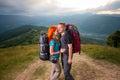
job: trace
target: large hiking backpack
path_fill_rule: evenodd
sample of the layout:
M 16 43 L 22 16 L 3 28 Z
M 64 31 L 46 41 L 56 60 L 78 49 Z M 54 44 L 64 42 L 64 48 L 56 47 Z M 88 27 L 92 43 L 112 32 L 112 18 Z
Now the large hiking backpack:
M 39 53 L 41 61 L 42 60 L 49 60 L 50 57 L 49 48 L 48 38 L 46 33 L 42 33 L 40 36 L 39 40 L 40 44 L 40 53 Z
M 67 27 L 67 31 L 69 31 L 71 33 L 73 41 L 73 53 L 75 53 L 79 52 L 80 55 L 81 47 L 81 42 L 80 35 L 76 26 L 72 24 L 67 24 L 66 27 Z

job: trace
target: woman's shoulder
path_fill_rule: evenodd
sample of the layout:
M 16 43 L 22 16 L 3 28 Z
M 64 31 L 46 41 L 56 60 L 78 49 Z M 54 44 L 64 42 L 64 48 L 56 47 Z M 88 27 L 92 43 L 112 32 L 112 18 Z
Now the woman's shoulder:
M 52 43 L 57 43 L 59 42 L 55 39 L 53 39 L 49 42 Z
M 55 40 L 53 38 L 50 42 L 51 44 L 51 42 L 55 42 Z
M 54 42 L 53 38 L 50 42 Z
M 54 44 L 59 42 L 55 39 L 52 39 L 50 42 L 50 44 Z
M 54 40 L 52 39 L 49 44 L 49 45 L 53 46 L 54 44 Z

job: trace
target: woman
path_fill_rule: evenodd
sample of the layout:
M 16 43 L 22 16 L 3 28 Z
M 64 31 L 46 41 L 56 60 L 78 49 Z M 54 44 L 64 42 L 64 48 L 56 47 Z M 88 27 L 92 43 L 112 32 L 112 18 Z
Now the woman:
M 59 60 L 60 53 L 59 48 L 59 44 L 57 36 L 58 35 L 57 28 L 56 26 L 51 26 L 48 30 L 48 35 L 50 50 L 50 54 L 52 59 L 56 61 L 57 62 L 52 62 L 52 68 L 51 73 L 50 80 L 58 80 L 59 77 L 61 73 L 61 70 Z

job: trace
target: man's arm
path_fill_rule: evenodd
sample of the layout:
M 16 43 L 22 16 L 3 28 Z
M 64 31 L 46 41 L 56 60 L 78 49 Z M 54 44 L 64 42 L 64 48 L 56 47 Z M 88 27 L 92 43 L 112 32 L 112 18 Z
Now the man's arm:
M 67 41 L 68 51 L 68 64 L 71 64 L 72 62 L 72 52 L 73 48 L 72 50 L 73 46 L 72 48 L 72 42 L 73 38 L 72 40 L 72 34 L 69 32 L 67 32 L 65 37 L 66 43 Z
M 71 64 L 72 62 L 72 44 L 68 44 L 68 64 Z

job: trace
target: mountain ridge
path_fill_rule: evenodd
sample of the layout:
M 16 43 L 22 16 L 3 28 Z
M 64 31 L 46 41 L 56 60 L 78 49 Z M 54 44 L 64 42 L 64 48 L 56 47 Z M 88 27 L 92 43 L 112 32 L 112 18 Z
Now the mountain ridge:
M 43 25 L 49 27 L 49 26 L 58 24 L 60 22 L 72 23 L 78 26 L 80 32 L 93 33 L 108 34 L 110 34 L 114 32 L 115 30 L 120 29 L 120 17 L 105 15 L 101 15 L 85 14 L 75 14 L 77 15 L 61 16 L 33 16 L 29 17 L 31 16 L 27 16 L 11 15 L 13 16 L 9 15 L 0 15 L 0 32 L 4 32 L 4 31 L 12 29 L 17 27 L 21 25 L 29 24 L 39 26 L 39 25 Z
M 41 32 L 41 31 L 45 31 L 48 29 L 45 27 L 41 26 L 41 27 L 29 25 L 25 25 L 20 27 L 19 27 L 15 29 L 11 30 L 8 31 L 0 34 L 0 46 L 1 48 L 13 46 L 20 45 L 34 44 L 38 43 L 38 39 Z
M 15 29 L 10 30 L 6 32 L 0 34 L 0 47 L 3 48 L 12 46 L 23 45 L 34 44 L 38 44 L 39 42 L 39 37 L 41 33 L 46 32 L 48 28 L 47 27 L 39 26 L 28 25 L 24 25 Z M 81 36 L 81 42 L 84 44 L 88 44 L 86 43 L 93 44 L 101 44 L 105 43 L 102 41 L 89 38 L 88 38 Z

